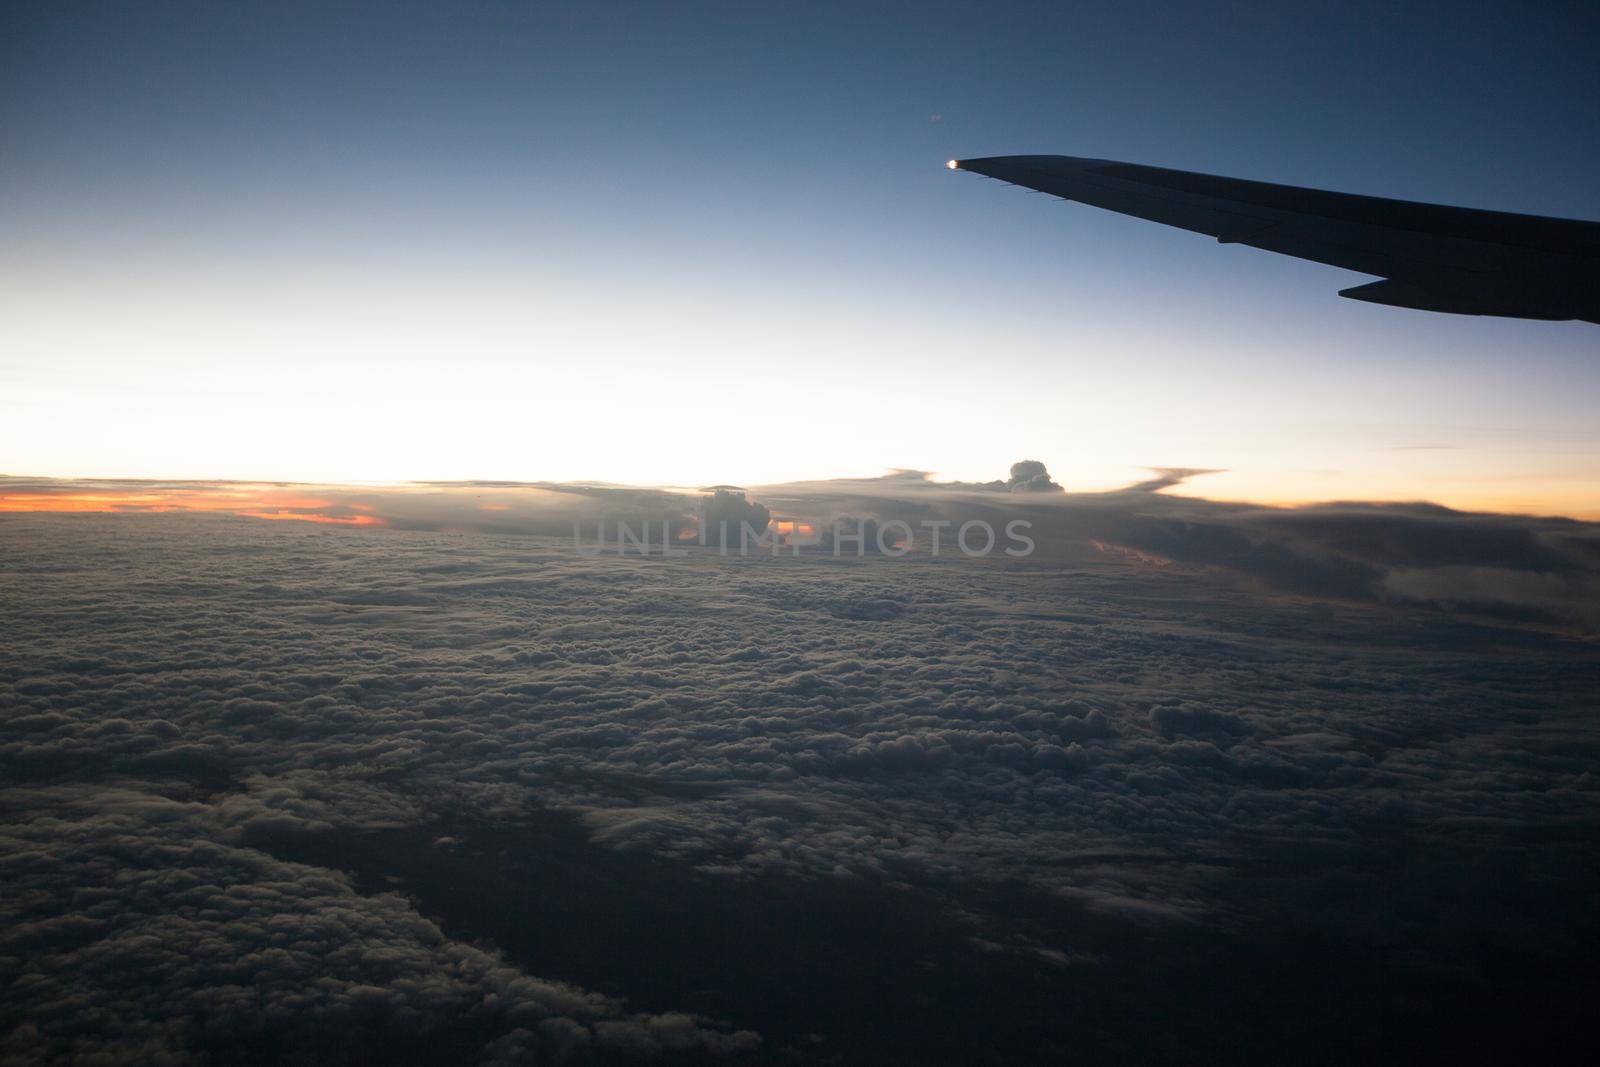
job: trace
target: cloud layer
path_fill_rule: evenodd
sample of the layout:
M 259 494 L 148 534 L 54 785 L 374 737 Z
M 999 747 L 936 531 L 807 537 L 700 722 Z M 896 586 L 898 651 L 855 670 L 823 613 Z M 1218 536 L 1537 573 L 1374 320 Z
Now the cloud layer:
M 1045 1004 L 1074 999 L 1093 1019 L 1061 1010 L 1083 1048 L 1101 1055 L 1160 1034 L 1216 1036 L 1222 1021 L 1174 1015 L 1195 980 L 1242 997 L 1276 995 L 1249 983 L 1253 967 L 1282 966 L 1281 989 L 1311 989 L 1310 957 L 1282 958 L 1283 945 L 1334 944 L 1315 969 L 1357 1004 L 1370 967 L 1429 1012 L 1461 1013 L 1509 971 L 1560 976 L 1594 923 L 1592 823 L 1600 772 L 1593 722 L 1600 664 L 1580 607 L 1597 558 L 1589 526 L 1412 508 L 1237 509 L 1142 490 L 1094 497 L 943 489 L 913 478 L 752 491 L 776 510 L 913 518 L 1024 514 L 1036 521 L 1041 551 L 1026 559 L 931 556 L 578 556 L 567 539 L 420 522 L 354 530 L 196 514 L 12 515 L 0 520 L 0 769 L 5 777 L 5 1052 L 16 1061 L 126 1062 L 251 1054 L 268 1059 L 542 1062 L 553 1057 L 747 1056 L 862 1062 L 915 1050 L 930 1063 L 1066 1040 Z M 1239 1057 L 1327 1020 L 1308 993 L 1258 1022 Z M 848 1004 L 887 997 L 924 990 L 899 1008 L 907 1026 L 859 1021 Z M 909 976 L 864 991 L 846 978 L 885 953 Z M 930 953 L 1004 997 L 916 971 Z M 639 515 L 632 490 L 556 494 Z M 744 918 L 789 892 L 793 931 Z M 1262 957 L 1198 977 L 1187 968 L 1198 958 Z M 925 1007 L 980 996 L 980 1019 Z M 854 936 L 847 901 L 883 903 Z M 1139 1058 L 1180 1060 L 1182 1049 L 1147 1046 Z M 1563 994 L 1529 979 L 1554 1014 Z M 758 983 L 785 973 L 789 1001 Z

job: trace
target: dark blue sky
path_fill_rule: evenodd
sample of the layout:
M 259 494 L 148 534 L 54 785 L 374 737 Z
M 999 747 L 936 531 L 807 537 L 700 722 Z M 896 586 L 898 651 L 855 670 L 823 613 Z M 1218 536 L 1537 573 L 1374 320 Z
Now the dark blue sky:
M 1026 451 L 1093 480 L 1146 462 L 1274 469 L 1237 487 L 1278 498 L 1319 496 L 1315 472 L 1352 471 L 1351 442 L 1495 449 L 1462 468 L 1519 453 L 1542 457 L 1500 478 L 1558 477 L 1580 497 L 1595 487 L 1597 440 L 1585 430 L 1600 394 L 1593 327 L 1457 319 L 1357 305 L 1333 296 L 1360 276 L 1231 247 L 944 171 L 947 157 L 1057 151 L 1427 201 L 1593 219 L 1600 160 L 1600 8 L 1587 4 L 875 5 L 872 11 L 795 5 L 66 4 L 8 6 L 0 71 L 0 271 L 15 304 L 0 371 L 14 387 L 1 467 L 35 473 L 368 477 L 571 476 L 672 480 L 661 450 L 633 437 L 649 419 L 673 424 L 682 480 L 863 472 L 903 463 L 974 477 Z M 222 406 L 265 420 L 299 397 L 300 438 L 343 409 L 348 461 L 311 469 L 301 445 L 247 439 L 237 419 L 195 414 L 186 434 L 153 437 L 124 402 L 134 392 L 172 419 Z M 539 394 L 551 432 L 421 449 L 353 447 L 465 404 L 479 415 L 436 420 L 448 431 L 502 424 L 506 389 Z M 757 463 L 728 444 L 765 426 L 887 419 L 841 444 L 769 448 Z M 562 445 L 576 411 L 623 413 L 618 445 L 587 452 Z M 1416 469 L 1402 495 L 1425 496 L 1461 470 Z M 222 439 L 188 468 L 182 441 L 199 435 Z M 1400 493 L 1367 472 L 1337 492 Z

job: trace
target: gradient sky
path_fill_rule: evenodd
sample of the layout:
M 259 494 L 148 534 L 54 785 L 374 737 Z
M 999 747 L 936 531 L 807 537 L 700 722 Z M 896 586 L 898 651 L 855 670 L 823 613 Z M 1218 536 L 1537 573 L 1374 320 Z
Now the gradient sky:
M 803 6 L 799 5 L 91 4 L 7 5 L 0 28 L 0 472 L 31 475 L 390 481 L 473 478 L 762 483 L 916 467 L 967 480 L 994 478 L 1020 457 L 1041 458 L 1070 489 L 1135 481 L 1144 465 L 1228 468 L 1190 491 L 1270 501 L 1427 498 L 1460 506 L 1600 515 L 1600 328 L 1449 316 L 1374 307 L 1334 296 L 1364 277 L 1198 237 L 944 170 L 947 157 L 1058 151 L 1363 193 L 1567 217 L 1600 218 L 1600 9 L 1591 4 L 1120 4 Z

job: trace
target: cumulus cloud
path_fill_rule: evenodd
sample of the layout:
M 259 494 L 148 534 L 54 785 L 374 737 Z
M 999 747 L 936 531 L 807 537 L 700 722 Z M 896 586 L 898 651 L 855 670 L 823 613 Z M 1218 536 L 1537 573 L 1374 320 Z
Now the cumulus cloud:
M 1013 464 L 1010 469 L 1007 487 L 1014 492 L 1022 491 L 1027 492 L 1058 491 L 1062 488 L 1052 480 L 1045 465 L 1038 460 L 1024 460 Z
M 731 546 L 741 544 L 741 537 L 760 538 L 767 534 L 771 513 L 765 505 L 748 499 L 743 490 L 732 487 L 715 487 L 698 502 L 694 523 L 697 533 L 703 533 L 702 540 L 708 544 Z

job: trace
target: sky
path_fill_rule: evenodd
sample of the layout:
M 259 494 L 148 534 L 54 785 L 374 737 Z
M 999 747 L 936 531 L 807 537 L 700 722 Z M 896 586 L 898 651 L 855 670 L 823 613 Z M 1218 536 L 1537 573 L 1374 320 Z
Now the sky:
M 1268 502 L 1429 499 L 1457 507 L 1600 516 L 1600 331 L 1589 325 L 1453 317 L 1363 305 L 1334 296 L 1362 276 L 1205 239 L 944 170 L 949 157 L 1063 152 L 1383 196 L 1590 219 L 1600 147 L 1600 12 L 1589 5 L 1351 4 L 794 5 L 92 4 L 8 5 L 0 29 L 0 471 L 7 475 L 371 482 L 472 478 L 764 484 L 912 467 L 967 481 L 997 478 L 1019 457 L 1041 458 L 1070 490 L 1137 482 L 1146 466 L 1221 468 L 1182 491 Z

